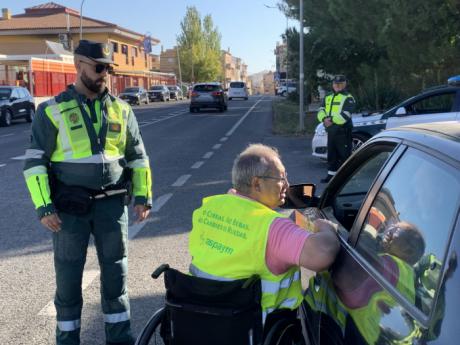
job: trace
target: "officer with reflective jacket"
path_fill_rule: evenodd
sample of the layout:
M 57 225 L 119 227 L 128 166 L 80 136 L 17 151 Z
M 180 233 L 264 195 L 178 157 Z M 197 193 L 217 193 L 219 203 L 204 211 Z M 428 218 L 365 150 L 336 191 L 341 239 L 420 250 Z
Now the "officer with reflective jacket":
M 352 148 L 352 128 L 353 126 L 351 116 L 355 109 L 355 101 L 352 95 L 346 90 L 347 82 L 345 76 L 341 75 L 336 75 L 333 80 L 333 93 L 329 94 L 324 98 L 322 106 L 319 109 L 317 116 L 318 120 L 323 123 L 328 134 L 327 153 L 328 151 L 328 176 L 320 181 L 326 184 L 336 173 L 339 168 L 350 155 Z
M 138 221 L 143 221 L 148 216 L 152 200 L 150 166 L 135 116 L 129 105 L 109 93 L 106 84 L 113 62 L 111 48 L 108 44 L 82 40 L 75 51 L 76 82 L 54 98 L 40 105 L 32 124 L 32 135 L 30 148 L 26 152 L 24 176 L 41 223 L 53 233 L 53 243 L 56 284 L 55 305 L 57 312 L 56 344 L 79 344 L 81 312 L 83 302 L 81 284 L 90 233 L 94 236 L 101 272 L 101 303 L 104 316 L 106 344 L 134 344 L 134 339 L 131 333 L 129 301 L 127 293 L 127 275 L 128 189 L 134 198 L 134 210 Z

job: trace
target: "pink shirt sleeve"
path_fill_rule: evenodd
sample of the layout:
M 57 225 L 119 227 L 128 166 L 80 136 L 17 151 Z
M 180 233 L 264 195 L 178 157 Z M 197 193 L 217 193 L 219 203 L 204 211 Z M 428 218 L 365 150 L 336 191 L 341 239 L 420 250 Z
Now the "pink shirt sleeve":
M 309 237 L 310 233 L 304 229 L 299 227 L 291 220 L 287 218 L 276 218 L 272 223 L 270 227 L 266 250 L 266 265 L 273 274 L 278 275 L 286 272 L 290 267 L 299 265 L 300 259 L 300 255 L 306 239 Z

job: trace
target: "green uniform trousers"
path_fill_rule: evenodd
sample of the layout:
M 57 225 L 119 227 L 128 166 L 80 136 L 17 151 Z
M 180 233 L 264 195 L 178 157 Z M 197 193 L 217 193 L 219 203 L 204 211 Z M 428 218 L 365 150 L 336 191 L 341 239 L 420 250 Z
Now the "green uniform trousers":
M 127 291 L 127 247 L 128 219 L 127 208 L 124 204 L 122 197 L 116 196 L 95 201 L 88 214 L 81 216 L 76 216 L 63 213 L 59 213 L 62 223 L 60 231 L 53 234 L 54 259 L 56 278 L 56 286 L 55 305 L 57 313 L 56 344 L 60 345 L 75 344 L 80 344 L 80 324 L 83 301 L 82 296 L 82 278 L 90 235 L 93 234 L 101 273 L 101 303 L 104 316 L 106 339 L 107 344 L 134 344 L 131 332 L 129 302 Z

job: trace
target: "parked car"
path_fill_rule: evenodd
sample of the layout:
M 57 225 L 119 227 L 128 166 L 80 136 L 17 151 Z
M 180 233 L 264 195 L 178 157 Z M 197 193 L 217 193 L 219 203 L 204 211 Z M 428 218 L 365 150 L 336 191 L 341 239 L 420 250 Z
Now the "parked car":
M 290 93 L 297 91 L 297 84 L 294 82 L 288 82 L 287 84 L 285 83 L 281 85 L 275 90 L 277 95 L 286 96 Z
M 171 86 L 167 86 L 168 90 L 169 88 L 170 95 L 170 99 L 181 100 L 183 100 L 183 94 L 182 89 L 175 85 Z
M 133 104 L 140 105 L 142 101 L 146 104 L 149 104 L 149 99 L 147 91 L 142 87 L 128 87 L 118 96 L 122 99 L 126 101 L 131 104 Z
M 243 98 L 244 100 L 248 100 L 248 96 L 249 96 L 247 88 L 246 83 L 241 81 L 232 81 L 234 82 L 230 82 L 228 90 L 228 99 L 231 100 L 234 98 Z
M 13 86 L 0 86 L 0 126 L 10 126 L 13 119 L 24 118 L 28 122 L 32 122 L 35 112 L 35 105 L 34 100 L 27 89 L 23 87 Z
M 355 150 L 371 137 L 384 129 L 391 128 L 408 124 L 438 121 L 460 120 L 460 75 L 449 79 L 448 84 L 428 89 L 417 95 L 408 99 L 384 112 L 375 114 L 352 114 L 353 126 L 353 150 Z M 327 158 L 327 134 L 321 122 L 316 128 L 312 143 L 312 155 L 322 158 Z
M 228 98 L 221 84 L 216 82 L 210 82 L 208 83 L 199 83 L 194 85 L 191 95 L 190 108 L 190 112 L 197 112 L 204 108 L 216 108 L 222 112 L 227 110 L 228 104 Z
M 153 101 L 159 100 L 164 102 L 166 101 L 170 101 L 170 90 L 164 85 L 153 85 L 155 86 L 151 86 L 148 92 L 149 98 L 152 102 Z
M 314 195 L 314 184 L 291 185 L 288 203 L 303 207 L 304 224 L 323 217 L 338 224 L 337 233 L 341 248 L 339 255 L 331 268 L 311 278 L 301 310 L 310 344 L 453 344 L 459 339 L 458 312 L 460 308 L 460 273 L 457 266 L 460 250 L 460 123 L 456 121 L 408 125 L 383 131 L 366 142 L 339 170 L 319 198 Z M 304 199 L 302 203 L 296 202 L 300 198 Z

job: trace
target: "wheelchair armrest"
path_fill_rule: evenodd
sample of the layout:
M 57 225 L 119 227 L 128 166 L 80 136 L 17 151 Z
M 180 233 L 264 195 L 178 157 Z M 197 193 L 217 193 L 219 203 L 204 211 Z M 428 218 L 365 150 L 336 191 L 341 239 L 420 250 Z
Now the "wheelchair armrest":
M 151 275 L 151 276 L 153 279 L 157 279 L 163 272 L 170 269 L 170 266 L 167 264 L 163 264 L 159 266 L 158 266 Z

